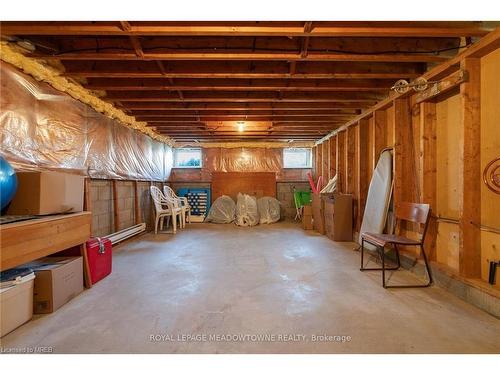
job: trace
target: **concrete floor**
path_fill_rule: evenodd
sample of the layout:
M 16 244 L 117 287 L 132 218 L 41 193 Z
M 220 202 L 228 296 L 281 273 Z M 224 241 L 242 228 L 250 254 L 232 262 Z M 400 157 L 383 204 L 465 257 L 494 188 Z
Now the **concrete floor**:
M 359 271 L 359 254 L 352 243 L 336 243 L 311 231 L 305 233 L 297 224 L 281 223 L 250 228 L 238 228 L 233 225 L 193 224 L 176 235 L 148 234 L 119 247 L 115 253 L 113 274 L 52 314 L 38 317 L 0 340 L 3 348 L 50 347 L 56 353 L 470 353 L 500 353 L 500 321 L 439 288 L 386 290 L 381 287 L 379 273 L 363 273 Z M 392 280 L 415 281 L 410 273 L 402 270 Z M 329 337 L 330 341 L 313 341 L 320 335 L 346 337 Z M 164 335 L 152 341 L 149 335 Z M 267 334 L 264 338 L 252 335 Z

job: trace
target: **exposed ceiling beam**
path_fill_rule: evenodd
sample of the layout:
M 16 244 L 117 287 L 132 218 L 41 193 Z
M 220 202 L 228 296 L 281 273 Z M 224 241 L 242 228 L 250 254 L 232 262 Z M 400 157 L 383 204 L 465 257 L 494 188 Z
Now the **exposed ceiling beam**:
M 170 118 L 160 117 L 149 117 L 135 116 L 138 121 L 146 121 L 149 123 L 168 123 L 184 121 L 188 122 L 193 121 L 205 122 L 206 121 L 263 121 L 286 122 L 296 122 L 294 123 L 303 122 L 307 123 L 322 122 L 345 122 L 356 115 L 350 115 L 352 116 L 332 117 L 315 116 L 301 117 L 288 117 L 284 116 L 274 117 L 269 117 L 265 116 L 248 118 L 245 116 L 239 116 L 222 118 L 217 116 L 211 117 L 202 116 L 196 117 L 195 116 L 189 117 L 174 117 Z
M 411 72 L 396 72 L 388 73 L 384 72 L 378 73 L 359 73 L 355 72 L 349 73 L 296 73 L 292 75 L 288 73 L 254 73 L 250 72 L 244 73 L 218 72 L 210 73 L 196 72 L 162 73 L 142 71 L 109 71 L 87 70 L 66 71 L 66 75 L 80 77 L 109 78 L 152 78 L 159 77 L 205 79 L 205 78 L 226 79 L 284 79 L 288 78 L 303 79 L 388 79 L 415 78 L 421 76 L 421 73 Z
M 309 39 L 310 39 L 309 34 L 312 29 L 312 23 L 310 20 L 309 22 L 305 22 L 304 27 L 304 34 L 306 34 L 306 36 L 302 38 L 300 55 L 303 59 L 307 57 L 308 53 Z
M 256 91 L 243 92 L 237 91 L 219 91 L 211 92 L 185 91 L 183 101 L 188 102 L 328 102 L 332 103 L 339 102 L 348 102 L 371 103 L 382 99 L 387 95 L 381 95 L 371 92 L 322 92 L 304 91 L 279 93 L 266 91 L 262 92 Z M 107 99 L 114 101 L 129 102 L 175 102 L 180 100 L 175 94 L 170 92 L 116 91 L 111 91 L 107 90 Z
M 449 27 L 420 27 L 408 21 L 406 28 L 400 25 L 391 27 L 387 22 L 383 26 L 362 27 L 363 23 L 351 24 L 355 26 L 336 26 L 337 23 L 333 22 L 314 26 L 309 32 L 305 32 L 303 25 L 289 26 L 278 21 L 273 25 L 260 26 L 252 25 L 248 26 L 235 24 L 231 25 L 197 25 L 193 23 L 187 25 L 177 24 L 169 25 L 165 24 L 161 25 L 131 24 L 130 30 L 123 30 L 122 25 L 107 23 L 89 23 L 67 22 L 58 23 L 28 22 L 2 22 L 2 35 L 75 35 L 116 36 L 120 35 L 179 36 L 279 36 L 298 37 L 303 36 L 320 37 L 449 37 L 484 36 L 489 30 L 477 26 L 463 27 L 453 27 L 453 23 L 448 23 Z
M 256 117 L 261 117 L 263 116 L 273 118 L 283 116 L 297 118 L 313 116 L 320 117 L 339 117 L 354 116 L 359 114 L 359 111 L 353 110 L 344 110 L 340 112 L 337 110 L 319 110 L 297 111 L 276 110 L 276 111 L 259 110 L 233 111 L 202 110 L 194 111 L 183 111 L 167 110 L 151 111 L 131 110 L 132 114 L 137 117 L 146 118 L 152 117 L 163 118 L 171 118 L 191 116 L 191 117 L 212 116 L 223 119 L 238 116 L 247 118 L 250 120 Z
M 171 79 L 140 79 L 130 78 L 126 79 L 116 78 L 104 78 L 106 79 L 90 78 L 85 86 L 89 89 L 96 90 L 129 91 L 181 90 L 186 91 L 296 91 L 305 91 L 309 90 L 320 91 L 389 91 L 390 87 L 394 84 L 394 80 L 338 80 L 334 81 L 324 80 L 230 80 L 220 80 L 216 79 L 206 80 L 186 80 L 178 79 L 175 85 Z
M 133 48 L 137 57 L 141 59 L 144 57 L 144 53 L 138 37 L 136 36 L 130 35 L 129 38 Z M 130 32 L 132 27 L 130 23 L 127 21 L 120 21 L 120 24 L 124 32 Z
M 169 52 L 157 53 L 145 52 L 140 58 L 136 53 L 120 52 L 89 52 L 63 53 L 55 55 L 50 55 L 32 54 L 31 57 L 43 59 L 71 60 L 75 61 L 84 60 L 89 60 L 93 61 L 102 60 L 142 60 L 151 61 L 160 60 L 177 61 L 175 60 L 187 61 L 192 60 L 197 61 L 204 60 L 215 61 L 219 60 L 228 61 L 234 60 L 265 61 L 329 61 L 333 62 L 348 61 L 373 62 L 444 62 L 451 57 L 432 54 L 409 53 L 373 54 L 326 53 L 310 53 L 303 55 L 303 51 L 300 53 L 261 53 L 211 52 L 207 53 L 203 52 Z
M 200 86 L 187 86 L 167 85 L 145 86 L 123 85 L 119 86 L 111 84 L 107 86 L 96 84 L 88 84 L 84 86 L 91 90 L 127 91 L 274 91 L 321 91 L 328 91 L 341 92 L 350 91 L 355 92 L 376 91 L 389 92 L 391 85 L 381 86 L 361 86 L 345 84 L 346 85 L 328 86 L 207 86 L 200 82 Z
M 168 103 L 152 102 L 154 103 L 136 102 L 127 102 L 123 105 L 126 109 L 155 111 L 158 110 L 175 110 L 179 111 L 206 110 L 274 110 L 278 109 L 281 110 L 298 111 L 322 109 L 322 110 L 339 109 L 362 109 L 370 107 L 368 103 L 350 102 L 338 102 L 334 103 L 316 102 L 297 103 L 277 102 L 258 102 L 236 103 L 226 102 L 228 103 L 178 103 L 172 102 Z

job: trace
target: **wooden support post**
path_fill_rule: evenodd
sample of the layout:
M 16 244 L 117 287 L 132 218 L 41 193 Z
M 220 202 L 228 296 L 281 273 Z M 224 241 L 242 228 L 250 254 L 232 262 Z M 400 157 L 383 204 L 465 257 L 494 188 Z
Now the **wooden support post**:
M 112 180 L 112 186 L 113 206 L 114 227 L 115 232 L 119 231 L 120 225 L 119 219 L 118 200 L 117 188 L 116 184 L 116 180 Z
M 430 219 L 425 244 L 425 249 L 431 260 L 436 260 L 437 223 L 435 218 L 437 201 L 437 166 L 436 162 L 437 158 L 436 135 L 436 107 L 435 103 L 427 102 L 420 103 L 420 165 L 419 172 L 420 170 L 421 202 L 430 204 L 431 210 L 435 212 Z
M 322 168 L 323 184 L 323 188 L 329 180 L 329 162 L 330 154 L 328 146 L 329 146 L 329 142 L 325 141 L 324 141 L 321 146 L 322 146 Z
M 336 159 L 337 183 L 337 192 L 342 193 L 346 192 L 345 191 L 345 145 L 346 131 L 344 130 L 337 133 L 336 138 L 337 138 Z
M 372 163 L 371 167 L 373 171 L 374 170 L 378 161 L 379 156 L 381 151 L 386 147 L 387 139 L 387 120 L 386 111 L 376 110 L 373 114 L 373 127 L 371 128 L 372 132 L 372 151 L 371 149 L 372 157 Z
M 320 161 L 318 153 L 318 149 L 320 148 L 320 145 L 317 145 L 313 147 L 314 163 L 314 168 L 313 175 L 316 179 L 321 173 L 320 166 L 319 160 Z
M 337 169 L 336 168 L 336 160 L 337 142 L 337 138 L 336 136 L 329 138 L 330 148 L 330 178 L 333 178 L 336 174 Z
M 323 149 L 322 144 L 319 144 L 317 147 L 317 153 L 316 151 L 317 159 L 317 174 L 316 178 L 318 179 L 322 174 L 323 170 Z
M 413 146 L 413 134 L 411 124 L 411 117 L 408 99 L 404 98 L 394 100 L 394 137 L 395 141 L 394 150 L 394 204 L 396 209 L 401 202 L 416 202 L 418 198 L 416 195 L 416 186 L 417 186 Z
M 460 179 L 463 183 L 463 191 L 461 199 L 462 210 L 460 220 L 459 270 L 462 275 L 469 278 L 477 278 L 481 276 L 481 237 L 480 228 L 472 223 L 481 223 L 481 170 L 480 147 L 481 130 L 480 117 L 480 58 L 466 58 L 461 63 L 461 68 L 468 72 L 468 81 L 460 84 L 460 92 L 462 108 L 461 116 L 463 129 L 463 174 Z
M 345 148 L 346 160 L 346 192 L 354 195 L 354 200 L 357 202 L 356 189 L 357 174 L 356 157 L 356 137 L 357 129 L 358 125 L 354 125 L 347 128 L 346 133 L 346 144 Z
M 141 217 L 140 202 L 138 190 L 138 185 L 137 181 L 134 181 L 134 212 L 135 224 L 137 224 L 141 223 Z
M 87 176 L 84 180 L 84 199 L 83 210 L 86 211 L 92 212 L 92 205 L 91 184 L 91 179 Z M 91 220 L 90 223 L 90 233 L 92 233 L 92 226 L 93 220 Z
M 87 248 L 85 243 L 84 243 L 80 245 L 79 244 L 80 255 L 82 256 L 83 262 L 83 264 L 84 284 L 86 288 L 90 288 L 92 287 L 92 283 L 90 269 L 88 258 Z
M 357 210 L 356 231 L 359 232 L 360 229 L 365 207 L 369 183 L 368 178 L 368 125 L 368 119 L 359 120 L 358 126 L 356 128 L 357 132 L 356 137 L 356 161 L 357 171 L 356 175 L 357 179 L 356 185 L 357 189 L 356 195 L 358 199 Z

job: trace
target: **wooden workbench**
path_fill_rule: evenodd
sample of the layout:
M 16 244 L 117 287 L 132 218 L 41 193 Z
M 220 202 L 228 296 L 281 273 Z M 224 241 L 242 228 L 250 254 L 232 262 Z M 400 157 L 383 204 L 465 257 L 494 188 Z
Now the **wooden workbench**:
M 88 261 L 85 246 L 85 242 L 90 238 L 91 232 L 91 223 L 92 217 L 91 212 L 86 211 L 77 213 L 61 215 L 57 215 L 0 225 L 0 270 L 4 270 L 18 266 L 72 247 L 80 246 L 80 253 L 83 257 L 85 283 L 86 287 L 91 287 L 90 275 L 88 265 Z

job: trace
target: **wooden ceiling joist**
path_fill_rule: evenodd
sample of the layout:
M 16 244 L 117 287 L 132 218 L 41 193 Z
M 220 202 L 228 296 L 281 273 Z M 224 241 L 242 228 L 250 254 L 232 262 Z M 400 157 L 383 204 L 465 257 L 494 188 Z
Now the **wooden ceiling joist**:
M 191 22 L 187 24 L 181 22 L 159 23 L 142 23 L 132 22 L 128 30 L 124 30 L 121 23 L 104 22 L 6 22 L 2 24 L 2 35 L 73 35 L 112 36 L 131 35 L 140 36 L 144 35 L 153 36 L 213 36 L 213 35 L 234 37 L 243 36 L 275 36 L 298 37 L 304 36 L 317 37 L 434 37 L 450 37 L 483 36 L 489 31 L 471 22 L 469 26 L 454 26 L 453 22 L 442 23 L 441 26 L 430 27 L 416 26 L 412 23 L 394 23 L 386 22 L 371 26 L 363 26 L 367 23 L 345 22 L 315 22 L 313 27 L 307 32 L 302 23 L 279 22 L 262 24 L 258 22 L 213 23 L 209 25 L 201 23 Z M 433 25 L 440 25 L 438 22 Z
M 188 121 L 197 121 L 201 122 L 210 121 L 265 121 L 288 122 L 296 122 L 294 123 L 303 122 L 307 123 L 324 122 L 332 122 L 343 123 L 356 115 L 351 116 L 331 117 L 317 117 L 313 116 L 301 117 L 290 117 L 284 116 L 268 117 L 262 116 L 258 117 L 236 116 L 222 118 L 218 116 L 208 117 L 203 116 L 183 117 L 169 117 L 171 118 L 161 117 L 135 116 L 137 121 L 145 121 L 149 123 L 168 123 Z
M 378 93 L 372 92 L 322 92 L 311 91 L 289 92 L 284 92 L 281 98 L 276 92 L 262 91 L 264 92 L 254 91 L 245 92 L 235 91 L 218 91 L 212 92 L 184 91 L 184 101 L 189 102 L 290 102 L 357 102 L 362 103 L 371 102 L 375 102 L 385 97 Z M 164 92 L 122 91 L 113 91 L 107 90 L 107 98 L 110 100 L 126 102 L 124 101 L 161 102 L 179 101 L 179 97 L 168 91 Z
M 358 54 L 336 53 L 311 53 L 305 54 L 307 51 L 299 53 L 260 53 L 214 52 L 206 53 L 192 52 L 144 53 L 140 47 L 137 38 L 133 37 L 133 43 L 136 53 L 126 53 L 122 52 L 108 53 L 103 52 L 67 53 L 46 56 L 34 54 L 31 57 L 47 59 L 68 60 L 89 60 L 93 61 L 98 60 L 149 60 L 151 61 L 162 60 L 174 61 L 179 60 L 183 61 L 188 60 L 198 61 L 203 60 L 215 61 L 220 60 L 224 61 L 241 60 L 257 61 L 261 60 L 266 61 L 328 61 L 332 62 L 347 61 L 376 62 L 441 62 L 446 61 L 449 57 L 431 54 L 406 54 L 402 53 L 398 54 Z M 140 55 L 136 52 L 139 47 Z
M 138 79 L 130 78 L 126 79 L 120 78 L 91 78 L 87 80 L 86 87 L 93 90 L 131 91 L 138 90 L 144 91 L 151 90 L 217 91 L 302 91 L 306 90 L 325 91 L 386 91 L 394 84 L 394 80 L 303 80 L 292 79 L 288 80 L 253 80 L 235 79 L 231 80 L 209 79 L 204 80 L 184 79 L 162 79 L 156 78 Z
M 166 110 L 186 111 L 199 110 L 262 110 L 282 110 L 295 111 L 314 110 L 319 109 L 323 110 L 334 109 L 361 109 L 366 108 L 366 105 L 358 102 L 337 102 L 333 103 L 321 102 L 308 102 L 304 103 L 298 102 L 293 103 L 283 102 L 253 102 L 241 102 L 233 103 L 229 102 L 221 103 L 198 103 L 154 102 L 150 103 L 144 102 L 124 102 L 124 108 L 131 110 L 145 110 L 149 111 Z
M 291 75 L 289 63 L 284 61 L 188 61 L 147 61 L 139 60 L 87 61 L 63 60 L 66 75 L 73 77 L 117 79 L 118 78 L 136 79 L 145 78 L 202 79 L 292 79 L 298 80 L 303 79 L 380 79 L 393 80 L 414 78 L 420 76 L 424 71 L 425 67 L 423 63 L 409 62 L 394 63 L 370 62 L 307 62 L 301 61 L 296 63 L 295 73 Z
M 354 116 L 360 113 L 359 111 L 353 110 L 342 110 L 340 113 L 339 110 L 320 110 L 298 111 L 283 111 L 279 110 L 273 111 L 260 110 L 250 111 L 214 111 L 210 110 L 192 111 L 177 111 L 173 110 L 146 111 L 138 110 L 132 112 L 135 117 L 148 118 L 154 117 L 159 118 L 167 118 L 186 117 L 213 116 L 225 120 L 232 117 L 241 117 L 251 119 L 264 116 L 271 118 L 285 116 L 291 118 L 297 118 L 313 116 L 318 117 L 339 117 Z
M 213 78 L 220 79 L 287 79 L 291 78 L 298 79 L 345 79 L 349 80 L 354 79 L 391 79 L 396 80 L 404 78 L 414 78 L 419 77 L 422 73 L 414 72 L 380 72 L 366 73 L 362 72 L 330 73 L 298 73 L 292 74 L 288 73 L 256 73 L 252 72 L 242 73 L 220 72 L 209 73 L 199 72 L 185 72 L 163 73 L 143 71 L 121 71 L 99 70 L 74 70 L 65 72 L 67 75 L 76 77 L 101 78 L 162 78 L 160 77 L 173 78 L 209 79 Z
M 180 141 L 207 140 L 235 141 L 248 140 L 316 140 L 359 117 L 369 107 L 386 100 L 394 83 L 401 78 L 410 81 L 425 74 L 431 64 L 451 65 L 458 50 L 467 49 L 472 37 L 481 37 L 489 31 L 481 23 L 468 21 L 450 22 L 370 22 L 332 21 L 181 22 L 109 21 L 105 22 L 2 22 L 1 35 L 10 37 L 12 43 L 20 40 L 31 43 L 35 50 L 26 54 L 60 66 L 62 74 L 80 84 L 162 134 L 167 134 Z M 245 121 L 246 130 L 239 133 L 234 125 L 238 121 Z M 442 75 L 450 74 L 449 69 L 443 68 Z

